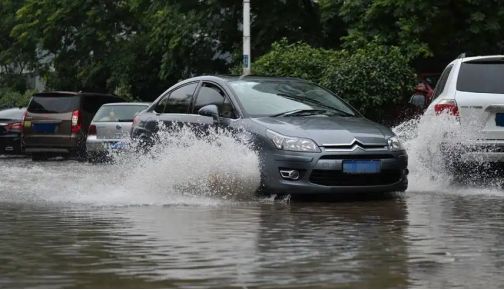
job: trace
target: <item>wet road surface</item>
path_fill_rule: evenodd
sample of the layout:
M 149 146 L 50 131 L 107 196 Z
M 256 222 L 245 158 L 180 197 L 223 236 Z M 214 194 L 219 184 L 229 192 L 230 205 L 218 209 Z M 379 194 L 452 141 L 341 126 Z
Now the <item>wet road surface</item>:
M 216 197 L 173 194 L 167 190 L 162 195 L 142 194 L 119 187 L 115 192 L 109 187 L 96 187 L 111 168 L 106 166 L 93 166 L 72 161 L 33 163 L 27 159 L 2 159 L 0 163 L 0 288 L 35 287 L 139 287 L 348 287 L 352 288 L 425 287 L 503 288 L 504 281 L 504 195 L 501 189 L 480 187 L 466 188 L 449 187 L 439 191 L 425 190 L 418 186 L 404 194 L 369 200 L 340 200 L 331 202 L 303 201 L 274 201 L 252 197 L 235 199 Z M 113 184 L 121 183 L 120 176 L 114 179 L 107 180 Z

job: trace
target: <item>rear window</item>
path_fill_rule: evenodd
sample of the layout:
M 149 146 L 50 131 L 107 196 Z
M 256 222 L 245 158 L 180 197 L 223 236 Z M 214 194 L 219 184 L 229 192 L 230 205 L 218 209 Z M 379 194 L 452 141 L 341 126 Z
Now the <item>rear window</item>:
M 67 113 L 79 108 L 79 104 L 80 96 L 34 96 L 31 101 L 28 107 L 28 111 L 34 113 Z
M 149 106 L 147 105 L 129 105 L 113 106 L 110 105 L 106 106 L 102 106 L 98 111 L 92 121 L 99 122 L 132 122 L 135 115 Z
M 471 62 L 467 63 L 462 63 L 461 66 L 457 83 L 457 90 L 462 91 L 480 93 L 485 93 L 504 94 L 504 62 Z

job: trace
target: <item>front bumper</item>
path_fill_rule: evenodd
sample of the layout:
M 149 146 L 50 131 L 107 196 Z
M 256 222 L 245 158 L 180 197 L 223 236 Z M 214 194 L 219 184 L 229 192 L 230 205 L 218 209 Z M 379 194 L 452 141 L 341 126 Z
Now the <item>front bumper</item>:
M 321 153 L 311 153 L 293 152 L 277 150 L 265 153 L 262 157 L 262 172 L 263 188 L 266 193 L 273 194 L 327 194 L 350 193 L 363 193 L 384 192 L 405 191 L 408 185 L 407 174 L 408 157 L 405 151 L 368 151 L 359 148 L 353 151 L 325 151 L 323 148 Z M 359 160 L 381 160 L 381 174 L 347 174 L 342 171 L 343 160 Z M 296 180 L 287 180 L 280 175 L 281 169 L 294 169 L 300 171 L 300 178 Z

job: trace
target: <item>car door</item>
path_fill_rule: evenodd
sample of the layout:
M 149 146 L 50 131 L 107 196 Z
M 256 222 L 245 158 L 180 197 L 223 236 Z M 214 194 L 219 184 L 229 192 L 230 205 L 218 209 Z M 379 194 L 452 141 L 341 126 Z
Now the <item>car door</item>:
M 219 115 L 220 119 L 222 125 L 228 125 L 232 120 L 236 119 L 237 114 L 232 103 L 230 99 L 226 94 L 224 90 L 217 84 L 212 82 L 202 82 L 194 101 L 192 108 L 192 114 L 198 114 L 198 111 L 203 107 L 209 105 L 216 105 L 219 110 Z M 210 117 L 209 117 L 204 117 L 206 118 L 214 120 Z
M 175 126 L 189 125 L 190 126 L 208 125 L 213 124 L 213 119 L 196 114 L 192 114 L 190 110 L 193 100 L 193 96 L 198 86 L 198 82 L 192 82 L 194 83 L 185 84 L 173 90 L 160 100 L 154 109 L 155 119 L 162 122 L 168 128 Z

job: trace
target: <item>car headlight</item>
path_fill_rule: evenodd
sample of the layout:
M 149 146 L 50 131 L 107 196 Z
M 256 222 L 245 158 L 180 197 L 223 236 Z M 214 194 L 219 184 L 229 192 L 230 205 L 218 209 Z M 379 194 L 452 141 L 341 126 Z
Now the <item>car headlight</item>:
M 277 149 L 289 151 L 308 152 L 320 152 L 320 150 L 316 143 L 313 140 L 305 138 L 285 136 L 270 130 L 267 130 L 267 135 L 273 143 Z
M 387 140 L 388 142 L 389 150 L 394 151 L 404 150 L 404 148 L 399 140 L 395 135 Z

